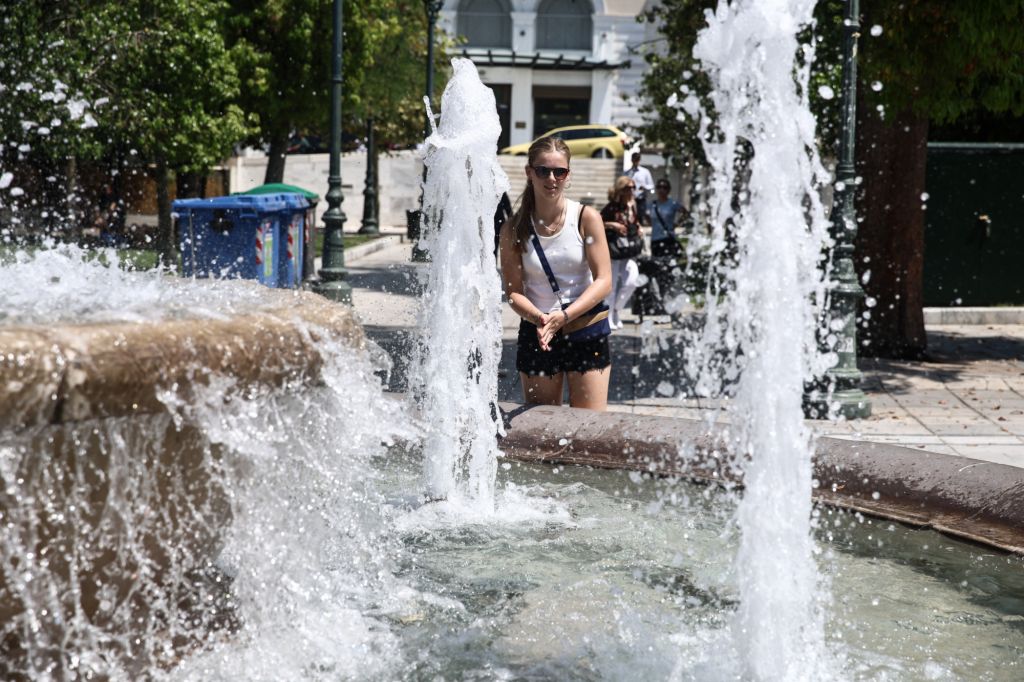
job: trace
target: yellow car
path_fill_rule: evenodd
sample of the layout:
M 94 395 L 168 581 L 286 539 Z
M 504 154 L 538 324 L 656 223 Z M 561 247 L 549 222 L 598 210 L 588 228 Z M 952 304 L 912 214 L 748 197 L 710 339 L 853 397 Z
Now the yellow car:
M 610 125 L 575 125 L 552 129 L 539 138 L 558 137 L 564 140 L 573 156 L 579 156 L 601 158 L 622 158 L 626 149 L 632 145 L 631 139 L 622 130 Z M 509 146 L 500 150 L 500 154 L 520 155 L 525 156 L 533 142 Z

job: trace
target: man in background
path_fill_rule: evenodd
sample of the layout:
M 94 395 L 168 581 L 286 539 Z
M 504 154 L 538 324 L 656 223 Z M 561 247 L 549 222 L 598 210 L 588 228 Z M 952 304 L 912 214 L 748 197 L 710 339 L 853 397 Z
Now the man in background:
M 637 207 L 637 212 L 643 224 L 650 224 L 648 212 L 648 200 L 653 194 L 655 187 L 652 175 L 648 169 L 640 165 L 641 154 L 637 151 L 631 155 L 632 166 L 623 173 L 632 179 L 636 187 L 634 197 Z

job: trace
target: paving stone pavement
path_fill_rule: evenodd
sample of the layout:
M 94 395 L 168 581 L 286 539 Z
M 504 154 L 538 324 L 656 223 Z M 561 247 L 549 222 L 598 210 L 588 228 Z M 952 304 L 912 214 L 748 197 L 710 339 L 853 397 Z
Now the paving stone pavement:
M 912 362 L 862 358 L 863 387 L 872 405 L 871 417 L 853 421 L 808 421 L 814 430 L 821 435 L 890 443 L 929 451 L 1024 467 L 1024 315 L 1004 310 L 996 319 L 1014 324 L 964 324 L 971 317 L 932 312 L 927 319 L 942 321 L 955 318 L 960 324 L 929 324 L 927 359 Z M 386 238 L 351 250 L 347 255 L 348 280 L 353 288 L 354 307 L 369 336 L 390 354 L 395 366 L 388 383 L 388 390 L 405 391 L 409 352 L 413 342 L 420 299 L 416 270 L 426 266 L 410 262 L 410 244 L 403 239 L 404 228 L 385 228 Z M 625 412 L 700 419 L 714 406 L 702 401 L 663 394 L 686 385 L 674 332 L 666 316 L 650 316 L 641 320 L 627 313 L 624 328 L 612 334 L 613 370 L 608 409 Z M 522 400 L 520 381 L 514 367 L 518 317 L 503 305 L 502 373 L 498 399 L 518 402 Z

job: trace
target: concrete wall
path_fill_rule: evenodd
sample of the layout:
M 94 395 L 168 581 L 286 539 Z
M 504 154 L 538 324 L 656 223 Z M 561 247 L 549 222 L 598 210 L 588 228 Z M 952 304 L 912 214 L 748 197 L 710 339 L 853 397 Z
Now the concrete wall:
M 379 219 L 380 226 L 405 226 L 405 211 L 417 208 L 419 201 L 422 163 L 415 152 L 410 150 L 378 155 Z M 327 207 L 324 197 L 328 188 L 329 154 L 324 154 L 288 155 L 285 170 L 284 182 L 315 192 L 321 197 L 317 207 L 316 224 L 321 225 L 322 216 Z M 345 231 L 355 231 L 359 229 L 363 215 L 366 163 L 366 155 L 363 151 L 342 154 L 341 173 L 343 197 L 342 209 L 346 215 Z M 267 157 L 261 153 L 233 158 L 229 163 L 230 192 L 241 192 L 262 184 L 267 164 Z

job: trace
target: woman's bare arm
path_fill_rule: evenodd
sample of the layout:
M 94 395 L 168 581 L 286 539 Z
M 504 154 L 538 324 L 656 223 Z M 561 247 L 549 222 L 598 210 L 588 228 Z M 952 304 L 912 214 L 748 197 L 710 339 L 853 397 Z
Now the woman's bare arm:
M 523 278 L 522 253 L 515 248 L 515 240 L 514 231 L 508 222 L 501 227 L 499 245 L 499 259 L 505 296 L 513 310 L 521 317 L 531 323 L 538 326 L 542 325 L 541 312 L 526 298 Z

